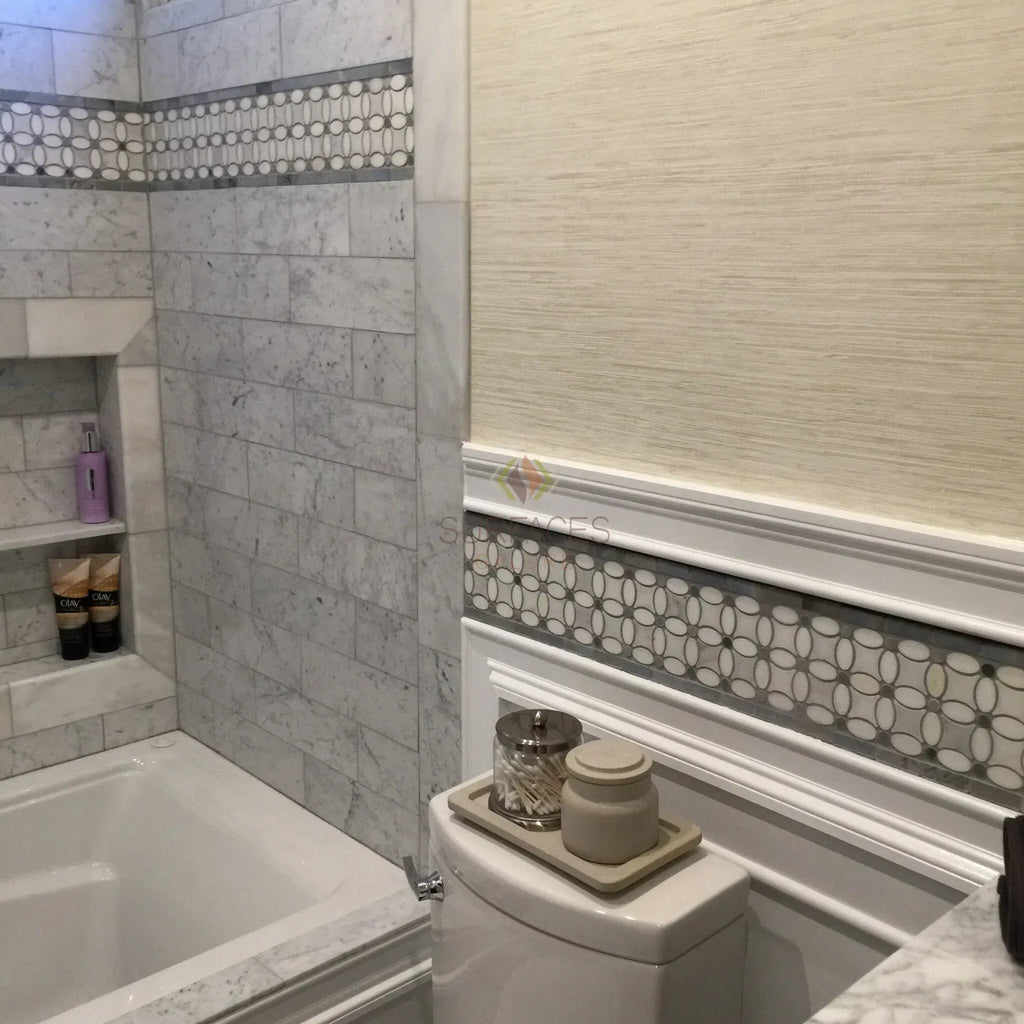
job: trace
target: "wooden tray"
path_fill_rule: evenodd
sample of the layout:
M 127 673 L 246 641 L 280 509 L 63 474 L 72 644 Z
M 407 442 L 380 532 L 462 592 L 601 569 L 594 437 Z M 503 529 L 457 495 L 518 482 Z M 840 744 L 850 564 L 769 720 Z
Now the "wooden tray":
M 449 793 L 448 806 L 457 816 L 473 823 L 599 892 L 617 893 L 641 880 L 656 870 L 696 848 L 702 842 L 702 830 L 689 821 L 661 816 L 658 842 L 652 849 L 620 865 L 606 865 L 590 862 L 567 851 L 562 842 L 560 831 L 539 832 L 529 831 L 490 810 L 488 801 L 492 787 L 492 775 L 486 775 Z

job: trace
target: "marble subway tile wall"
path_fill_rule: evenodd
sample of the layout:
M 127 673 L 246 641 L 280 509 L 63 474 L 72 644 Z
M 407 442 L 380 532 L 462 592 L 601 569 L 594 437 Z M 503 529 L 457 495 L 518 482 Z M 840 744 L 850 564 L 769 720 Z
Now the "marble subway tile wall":
M 444 346 L 446 303 L 462 301 L 457 288 L 445 293 L 424 334 L 420 332 L 418 256 L 424 243 L 412 177 L 407 171 L 391 180 L 184 189 L 150 194 L 181 728 L 393 861 L 418 847 L 426 798 L 458 780 L 458 622 L 461 611 L 461 549 L 443 521 L 458 525 L 461 503 L 459 447 L 464 421 L 464 372 Z M 142 13 L 144 101 L 407 59 L 412 55 L 410 0 L 368 5 L 348 0 L 198 4 L 174 0 Z

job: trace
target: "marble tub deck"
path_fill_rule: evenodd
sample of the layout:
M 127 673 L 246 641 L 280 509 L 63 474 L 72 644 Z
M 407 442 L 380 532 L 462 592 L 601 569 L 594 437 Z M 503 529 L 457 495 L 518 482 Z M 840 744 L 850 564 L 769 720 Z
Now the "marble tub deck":
M 998 918 L 996 884 L 994 879 L 978 889 L 812 1017 L 806 1024 L 1009 1024 L 1024 1021 L 1024 968 L 1011 960 L 1001 941 Z
M 402 889 L 356 911 L 272 947 L 265 951 L 110 1020 L 107 1024 L 205 1024 L 234 1009 L 268 996 L 330 965 L 340 965 L 371 949 L 385 938 L 407 933 L 421 925 L 426 929 L 429 919 L 429 905 L 417 903 L 407 890 Z M 425 933 L 424 944 L 430 941 Z

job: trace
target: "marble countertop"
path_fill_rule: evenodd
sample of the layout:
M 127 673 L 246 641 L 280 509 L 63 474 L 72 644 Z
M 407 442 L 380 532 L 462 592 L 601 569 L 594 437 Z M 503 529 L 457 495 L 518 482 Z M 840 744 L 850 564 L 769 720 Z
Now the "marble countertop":
M 1024 967 L 1015 964 L 1007 954 L 1000 937 L 995 882 L 994 878 L 956 906 L 812 1017 L 808 1024 L 995 1024 L 1007 1024 L 1024 1021 Z

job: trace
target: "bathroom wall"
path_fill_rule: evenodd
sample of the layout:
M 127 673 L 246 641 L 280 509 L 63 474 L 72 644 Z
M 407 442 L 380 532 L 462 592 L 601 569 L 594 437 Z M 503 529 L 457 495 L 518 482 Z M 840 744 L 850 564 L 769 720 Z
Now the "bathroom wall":
M 0 444 L 0 530 L 76 518 L 72 465 L 83 418 L 98 420 L 110 457 L 113 513 L 127 525 L 124 537 L 59 542 L 0 551 L 0 778 L 171 729 L 177 720 L 175 698 L 166 696 L 173 664 L 161 452 L 153 415 L 158 398 L 147 199 L 141 191 L 141 120 L 134 4 L 127 0 L 56 5 L 42 0 L 8 0 L 0 12 Z M 60 669 L 46 558 L 113 547 L 125 553 L 125 641 L 156 668 L 137 688 L 124 680 L 87 699 L 82 691 L 60 701 L 32 681 Z M 158 701 L 145 696 L 156 688 L 163 694 Z
M 445 332 L 447 309 L 466 306 L 422 278 L 422 253 L 443 255 L 446 236 L 464 239 L 465 211 L 452 230 L 444 212 L 417 206 L 403 111 L 408 109 L 412 27 L 407 1 L 376 6 L 321 0 L 248 5 L 175 1 L 143 13 L 142 95 L 178 132 L 209 133 L 209 117 L 238 117 L 239 147 L 214 155 L 167 147 L 166 166 L 150 197 L 153 240 L 181 728 L 392 860 L 418 847 L 424 799 L 458 777 L 458 679 L 461 554 L 455 534 L 461 497 L 459 445 L 464 419 L 465 357 Z M 263 142 L 240 136 L 249 125 L 268 128 Z
M 876 0 L 768 0 L 735 6 L 688 1 L 589 4 L 585 28 L 574 5 L 473 2 L 472 9 L 473 439 L 481 443 L 923 524 L 1022 539 L 1021 477 L 1011 471 L 1020 450 L 1022 210 L 1018 155 L 1022 143 L 1024 12 L 1011 0 L 968 6 L 955 0 L 913 0 L 898 7 Z

